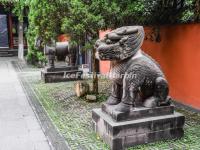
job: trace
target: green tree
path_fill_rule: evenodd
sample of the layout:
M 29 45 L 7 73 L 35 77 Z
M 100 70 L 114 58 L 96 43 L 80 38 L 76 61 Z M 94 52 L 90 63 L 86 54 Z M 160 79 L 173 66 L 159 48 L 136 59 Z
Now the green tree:
M 29 7 L 29 16 L 28 14 L 29 23 L 28 36 L 27 34 L 28 39 L 28 43 L 29 47 L 28 56 L 27 56 L 30 60 L 34 60 L 33 62 L 37 61 L 38 60 L 37 56 L 37 52 L 40 51 L 42 51 L 42 49 L 36 49 L 34 43 L 35 45 L 35 42 L 36 38 L 40 37 L 43 41 L 43 45 L 44 45 L 49 41 L 52 39 L 56 39 L 57 36 L 60 32 L 61 20 L 63 16 L 63 13 L 61 9 L 63 7 L 59 1 L 51 0 L 30 0 Z
M 98 93 L 98 80 L 96 71 L 97 71 L 96 65 L 97 61 L 95 58 L 95 53 L 96 51 L 93 46 L 95 41 L 98 39 L 99 31 L 99 30 L 104 29 L 115 27 L 118 21 L 119 9 L 115 2 L 111 2 L 107 0 L 96 0 L 90 1 L 74 0 L 69 2 L 69 7 L 67 16 L 63 19 L 62 27 L 62 31 L 67 33 L 70 34 L 73 44 L 79 45 L 84 45 L 91 48 L 92 49 L 93 75 L 93 91 L 94 93 Z
M 56 39 L 57 35 L 61 33 L 68 33 L 71 37 L 71 43 L 78 46 L 83 49 L 92 49 L 93 55 L 93 62 L 96 62 L 94 55 L 96 50 L 93 47 L 94 42 L 97 40 L 98 36 L 99 30 L 104 29 L 110 29 L 126 25 L 132 25 L 136 24 L 143 25 L 153 25 L 157 26 L 163 24 L 184 23 L 196 21 L 200 21 L 199 0 L 129 0 L 12 0 L 14 1 L 6 0 L 0 0 L 1 3 L 6 4 L 11 2 L 14 3 L 14 9 L 19 18 L 23 18 L 23 11 L 25 7 L 29 9 L 28 19 L 29 17 L 29 27 L 27 36 L 28 38 L 28 58 L 31 60 L 38 61 L 38 52 L 43 50 L 39 50 L 34 47 L 35 40 L 38 36 L 43 39 L 43 45 L 51 39 Z M 96 74 L 94 72 L 94 82 L 93 90 L 96 94 L 98 89 Z M 93 71 L 96 72 L 95 67 L 95 63 L 93 63 Z

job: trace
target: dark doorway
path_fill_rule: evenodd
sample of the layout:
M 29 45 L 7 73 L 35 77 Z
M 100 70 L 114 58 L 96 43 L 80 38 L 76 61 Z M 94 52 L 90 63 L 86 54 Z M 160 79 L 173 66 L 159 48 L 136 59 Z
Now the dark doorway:
M 6 23 L 8 23 L 7 19 L 7 15 L 1 14 L 0 15 L 0 48 L 9 48 L 8 32 L 8 24 Z

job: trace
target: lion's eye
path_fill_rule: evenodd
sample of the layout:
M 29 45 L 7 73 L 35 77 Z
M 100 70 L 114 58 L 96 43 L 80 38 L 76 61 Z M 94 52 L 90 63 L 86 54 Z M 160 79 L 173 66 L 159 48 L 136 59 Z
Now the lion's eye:
M 106 44 L 111 44 L 113 42 L 111 40 L 107 39 L 106 42 Z
M 122 41 L 121 39 L 119 42 L 120 45 L 123 45 L 124 43 L 123 39 Z

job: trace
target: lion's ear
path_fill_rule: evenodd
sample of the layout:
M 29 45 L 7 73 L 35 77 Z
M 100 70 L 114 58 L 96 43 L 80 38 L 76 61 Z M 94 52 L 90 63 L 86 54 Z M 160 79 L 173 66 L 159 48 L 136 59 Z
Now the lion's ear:
M 126 32 L 126 27 L 123 27 L 119 28 L 113 31 L 119 35 L 124 35 Z
M 128 28 L 126 29 L 126 33 L 124 34 L 137 34 L 139 30 L 138 27 L 131 27 L 133 28 Z
M 123 37 L 114 32 L 112 32 L 108 34 L 108 39 L 113 40 L 119 40 Z

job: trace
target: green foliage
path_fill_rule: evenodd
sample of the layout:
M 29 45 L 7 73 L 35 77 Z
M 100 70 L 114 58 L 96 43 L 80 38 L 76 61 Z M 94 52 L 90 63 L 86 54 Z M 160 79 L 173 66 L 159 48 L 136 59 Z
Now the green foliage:
M 17 2 L 19 0 L 0 0 L 0 3 L 3 4 L 12 4 Z
M 93 41 L 94 42 L 89 43 L 91 42 L 86 42 L 83 47 L 82 50 L 85 51 L 92 50 L 93 48 L 93 44 L 91 44 L 95 42 Z
M 194 12 L 195 8 L 194 10 L 195 1 L 197 0 L 185 0 L 185 9 L 182 13 L 180 17 L 180 22 L 186 23 L 187 22 L 196 20 L 195 19 L 195 10 Z
M 29 7 L 29 12 L 28 16 L 29 22 L 29 27 L 27 35 L 28 41 L 29 49 L 28 53 L 32 53 L 31 54 L 34 60 L 34 57 L 38 58 L 35 60 L 39 60 L 37 53 L 40 52 L 42 52 L 42 49 L 36 49 L 34 45 L 37 37 L 41 37 L 43 40 L 43 45 L 45 44 L 52 39 L 56 39 L 57 36 L 60 32 L 60 22 L 62 15 L 60 15 L 61 11 L 58 10 L 62 7 L 61 4 L 56 1 L 50 0 L 41 0 L 43 1 L 37 0 L 30 0 Z
M 193 20 L 194 18 L 193 19 L 194 14 L 195 13 L 189 10 L 188 10 L 184 12 L 181 17 L 181 21 L 184 22 L 188 22 L 188 20 Z
M 198 0 L 134 0 L 136 1 L 128 0 L 124 1 L 120 0 L 115 0 L 117 4 L 120 8 L 121 14 L 121 18 L 120 25 L 130 25 L 134 24 L 149 25 L 160 25 L 165 24 L 184 23 L 194 21 L 195 13 L 195 2 Z
M 29 1 L 30 0 L 0 0 L 0 4 L 3 4 L 5 9 L 8 9 L 9 12 L 12 6 L 13 8 L 12 10 L 15 15 L 19 17 L 17 18 L 21 21 L 23 21 L 24 11 L 25 7 L 28 5 Z
M 25 7 L 27 6 L 29 1 L 27 0 L 17 0 L 15 1 L 17 2 L 13 3 L 14 7 L 13 12 L 16 16 L 18 16 L 19 21 L 21 21 L 22 23 L 23 20 Z
M 165 24 L 184 23 L 194 21 L 195 11 L 194 13 L 195 0 L 183 0 L 185 1 L 179 0 L 175 1 L 169 0 L 134 0 L 136 1 L 129 0 L 123 1 L 125 0 L 111 0 L 113 1 L 105 0 L 95 0 L 86 2 L 82 0 L 74 0 L 69 2 L 69 6 L 68 4 L 69 10 L 68 15 L 62 19 L 62 24 L 61 31 L 69 33 L 72 37 L 77 43 L 88 42 L 88 36 L 93 39 L 96 37 L 96 34 L 99 29 L 105 29 L 118 27 L 120 26 L 137 24 L 144 25 L 160 25 Z
M 129 0 L 125 1 L 119 0 L 115 0 L 117 4 L 117 5 L 119 8 L 121 13 L 120 16 L 119 20 L 120 26 L 126 24 L 124 25 L 137 24 L 142 22 L 145 20 L 145 16 L 147 15 L 145 4 L 146 6 L 146 3 L 150 3 L 148 1 L 144 0 L 134 0 L 136 1 Z M 150 4 L 153 5 L 153 4 L 154 3 Z
M 84 48 L 92 46 L 93 48 L 94 43 L 97 39 L 98 38 L 99 30 L 112 27 L 116 25 L 116 21 L 118 17 L 117 12 L 119 12 L 119 10 L 116 4 L 107 0 L 96 0 L 90 1 L 76 0 L 72 0 L 74 1 L 69 1 L 68 13 L 66 17 L 64 18 L 63 19 L 62 27 L 62 31 L 68 33 L 73 41 L 76 41 L 76 43 L 79 47 L 84 47 Z M 96 49 L 92 48 L 92 55 L 93 77 L 93 84 L 92 91 L 97 94 L 98 92 L 98 78 L 96 74 L 97 69 L 96 68 L 96 64 L 97 62 L 95 58 L 95 50 Z
M 13 1 L 5 0 L 0 0 L 1 4 L 6 4 L 10 3 L 10 2 L 14 4 L 14 8 L 13 12 L 18 16 L 20 20 L 23 20 L 24 8 L 29 10 L 28 16 L 29 22 L 29 27 L 27 35 L 29 49 L 28 53 L 31 53 L 27 56 L 37 61 L 37 52 L 42 52 L 42 50 L 34 47 L 36 37 L 41 37 L 43 40 L 43 45 L 52 39 L 56 39 L 57 35 L 61 33 L 68 33 L 71 37 L 71 45 L 81 45 L 85 50 L 91 48 L 94 42 L 98 37 L 98 31 L 101 29 L 115 28 L 120 26 L 137 24 L 144 25 L 159 25 L 164 24 L 185 23 L 190 22 L 199 21 L 200 17 L 199 6 L 198 4 L 199 0 L 130 0 L 11 0 Z M 184 2 L 183 4 L 180 2 Z
M 12 10 L 11 4 L 12 5 L 14 5 L 12 4 L 16 2 L 13 0 L 14 1 L 10 0 L 0 0 L 0 5 L 3 6 L 4 11 L 7 12 L 11 12 Z
M 45 63 L 47 62 L 47 60 L 43 53 L 41 52 L 37 52 L 37 55 L 38 61 Z
M 118 25 L 121 18 L 121 13 L 119 5 L 113 0 L 112 1 L 108 0 L 93 0 L 89 3 L 87 3 L 89 6 L 89 12 L 96 16 L 101 16 L 103 23 L 102 29 L 114 28 Z
M 67 33 L 70 34 L 72 40 L 77 42 L 77 44 L 81 44 L 85 39 L 87 35 L 98 37 L 98 30 L 105 26 L 105 23 L 102 16 L 100 15 L 96 15 L 90 12 L 89 7 L 90 9 L 89 5 L 80 0 L 72 0 L 74 1 L 70 1 L 70 5 L 68 15 L 62 19 L 62 28 L 61 26 L 62 31 Z

